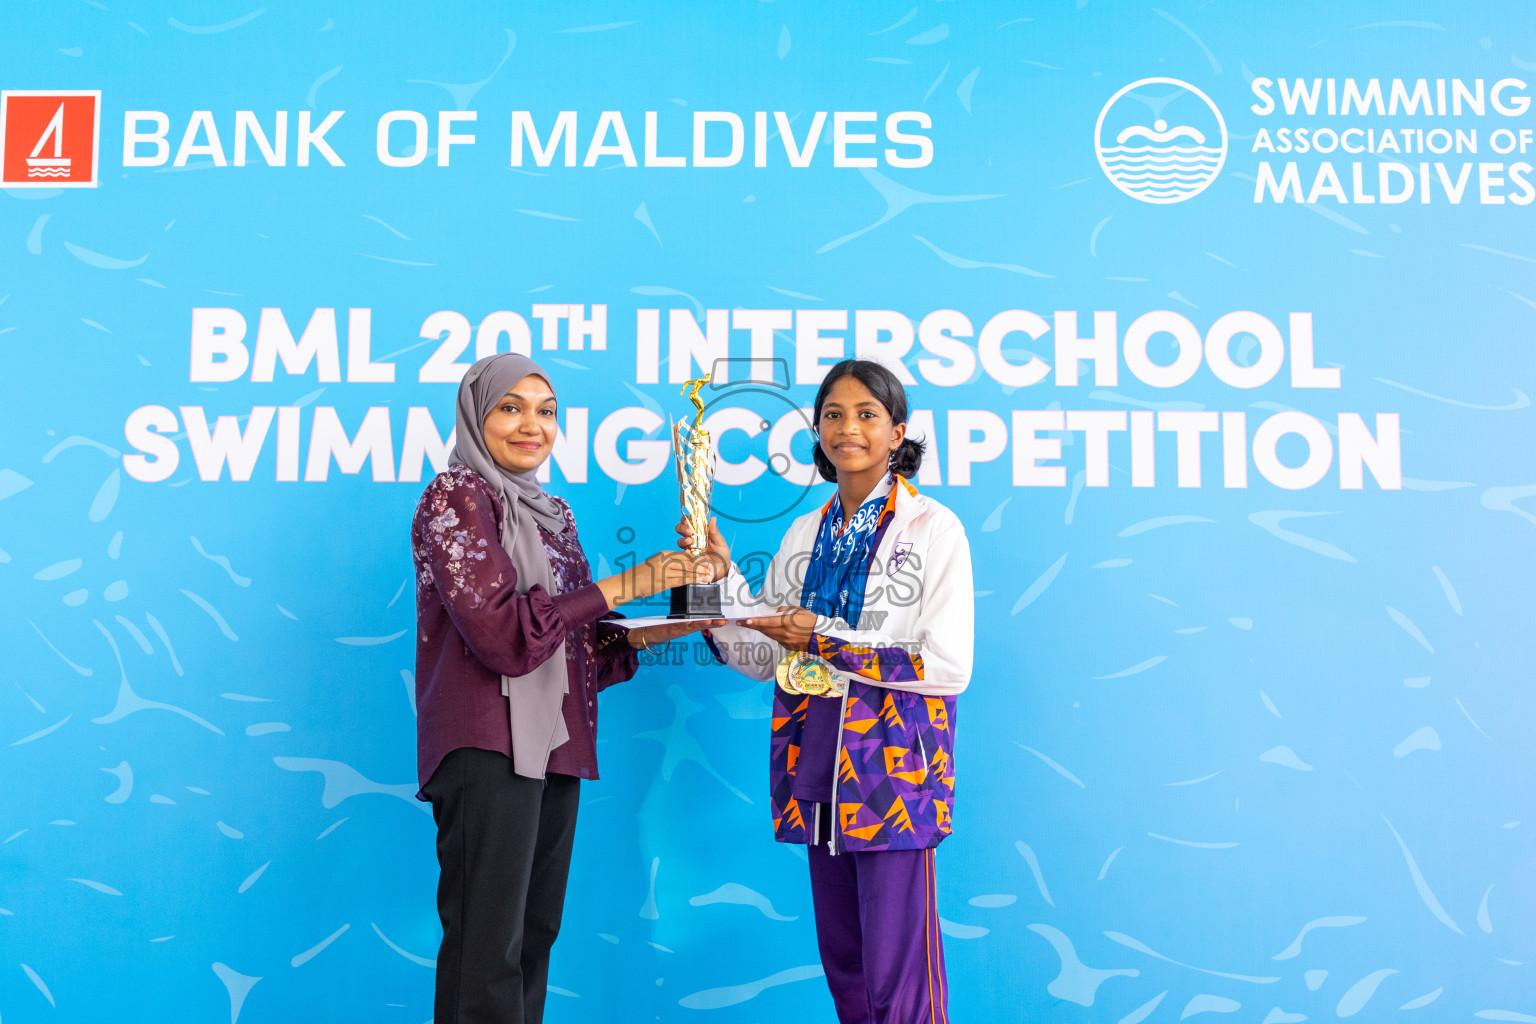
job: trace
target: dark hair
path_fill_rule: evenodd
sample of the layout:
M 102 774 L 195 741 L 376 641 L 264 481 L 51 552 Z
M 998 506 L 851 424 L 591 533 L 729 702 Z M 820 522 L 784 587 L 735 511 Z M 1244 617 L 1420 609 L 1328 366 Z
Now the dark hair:
M 905 424 L 908 418 L 907 400 L 902 382 L 886 367 L 870 360 L 847 359 L 829 368 L 814 399 L 813 422 L 819 425 L 821 410 L 834 384 L 843 378 L 852 377 L 864 386 L 887 411 L 896 425 Z M 889 471 L 905 477 L 912 477 L 919 468 L 926 446 L 924 441 L 905 437 L 897 449 L 890 454 Z M 821 448 L 819 435 L 813 453 L 814 462 L 823 479 L 836 482 L 836 469 Z

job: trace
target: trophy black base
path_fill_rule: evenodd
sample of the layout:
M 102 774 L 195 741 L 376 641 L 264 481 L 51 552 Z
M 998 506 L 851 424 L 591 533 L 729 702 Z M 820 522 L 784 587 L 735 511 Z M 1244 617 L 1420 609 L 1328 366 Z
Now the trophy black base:
M 670 591 L 670 610 L 667 618 L 674 619 L 720 618 L 722 608 L 720 586 L 716 583 L 709 584 L 693 584 L 674 587 Z

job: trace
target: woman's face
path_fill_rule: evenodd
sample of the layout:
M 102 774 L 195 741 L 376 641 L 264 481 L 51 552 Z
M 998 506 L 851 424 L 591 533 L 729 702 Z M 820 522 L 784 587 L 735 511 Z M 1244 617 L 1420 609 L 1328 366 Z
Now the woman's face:
M 557 432 L 556 399 L 547 382 L 540 376 L 528 375 L 516 383 L 501 399 L 483 421 L 483 431 L 488 451 L 497 465 L 511 472 L 526 472 L 537 468 L 549 457 Z
M 899 446 L 905 433 L 906 424 L 894 424 L 889 412 L 861 382 L 852 376 L 845 376 L 834 383 L 822 406 L 817 426 L 820 446 L 841 476 L 885 468 L 891 455 Z

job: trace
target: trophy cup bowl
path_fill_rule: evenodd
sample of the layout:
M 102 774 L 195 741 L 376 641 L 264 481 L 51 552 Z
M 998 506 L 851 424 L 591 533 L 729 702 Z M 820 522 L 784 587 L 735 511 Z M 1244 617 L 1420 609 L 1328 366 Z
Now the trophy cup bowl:
M 707 549 L 710 500 L 715 464 L 715 457 L 710 435 L 703 425 L 704 406 L 698 396 L 699 391 L 711 378 L 706 373 L 701 379 L 687 381 L 682 394 L 690 399 L 697 409 L 693 421 L 678 421 L 671 425 L 675 461 L 683 513 L 693 532 L 693 541 L 687 551 L 693 555 L 701 555 Z M 722 610 L 721 589 L 718 583 L 688 584 L 671 588 L 669 619 L 719 618 Z

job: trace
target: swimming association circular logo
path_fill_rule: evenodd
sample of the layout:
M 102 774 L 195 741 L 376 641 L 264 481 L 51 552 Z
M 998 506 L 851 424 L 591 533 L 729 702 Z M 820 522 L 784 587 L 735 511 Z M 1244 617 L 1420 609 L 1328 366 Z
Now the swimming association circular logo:
M 1189 83 L 1174 78 L 1152 77 L 1135 81 L 1116 92 L 1102 109 L 1095 128 L 1095 148 L 1101 168 L 1118 189 L 1137 200 L 1158 205 L 1183 202 L 1205 190 L 1218 174 L 1226 158 L 1228 139 L 1222 114 L 1206 94 Z

